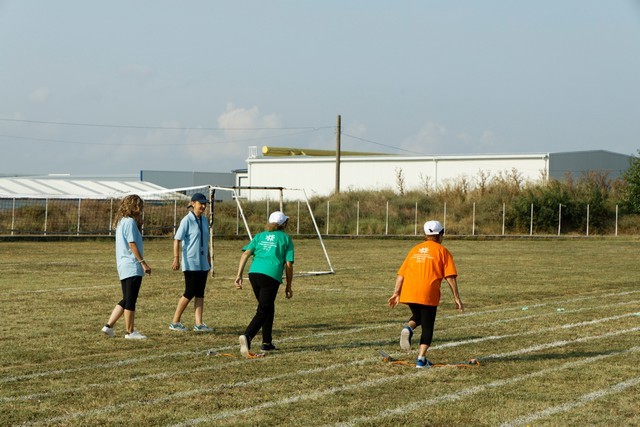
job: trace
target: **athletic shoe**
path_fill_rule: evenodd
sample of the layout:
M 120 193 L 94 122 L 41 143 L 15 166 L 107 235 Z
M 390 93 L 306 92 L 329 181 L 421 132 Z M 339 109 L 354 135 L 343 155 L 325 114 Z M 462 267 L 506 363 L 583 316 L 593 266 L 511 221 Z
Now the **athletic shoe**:
M 278 349 L 271 343 L 263 343 L 261 349 L 263 351 L 273 351 Z
M 409 326 L 405 326 L 402 330 L 400 336 L 400 346 L 402 350 L 409 351 L 411 348 L 411 342 L 413 334 L 413 330 Z
M 416 368 L 429 368 L 433 365 L 432 364 L 428 359 L 424 358 L 418 358 L 416 362 Z
M 146 339 L 147 337 L 141 334 L 136 330 L 132 331 L 134 332 L 125 335 L 124 338 L 127 339 L 132 339 L 139 340 Z
M 240 349 L 240 353 L 245 357 L 248 357 L 249 355 L 250 344 L 250 340 L 248 336 L 244 335 L 240 335 L 239 338 Z
M 111 338 L 113 338 L 115 335 L 114 329 L 110 327 L 108 326 L 110 325 L 105 324 L 102 329 L 101 331 L 106 335 Z
M 193 330 L 196 332 L 211 332 L 214 330 L 205 324 L 204 323 L 199 325 L 194 325 Z
M 183 331 L 181 332 L 187 331 L 187 328 L 180 322 L 176 322 L 178 323 L 170 323 L 169 328 L 170 330 L 177 331 Z

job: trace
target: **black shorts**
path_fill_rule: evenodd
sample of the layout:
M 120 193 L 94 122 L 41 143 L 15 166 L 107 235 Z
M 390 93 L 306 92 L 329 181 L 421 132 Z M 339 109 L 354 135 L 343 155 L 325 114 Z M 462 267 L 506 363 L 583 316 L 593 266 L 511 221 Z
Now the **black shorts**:
M 194 297 L 199 298 L 204 298 L 204 294 L 208 275 L 208 271 L 184 271 L 185 283 L 185 290 L 183 296 L 190 300 Z

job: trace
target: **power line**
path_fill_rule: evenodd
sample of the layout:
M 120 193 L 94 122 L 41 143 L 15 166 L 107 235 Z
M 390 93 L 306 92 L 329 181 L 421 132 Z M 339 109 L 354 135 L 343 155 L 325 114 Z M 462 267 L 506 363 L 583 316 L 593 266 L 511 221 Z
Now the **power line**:
M 230 141 L 226 140 L 222 140 L 209 142 L 195 142 L 173 143 L 120 143 L 74 141 L 57 139 L 41 138 L 24 136 L 0 134 L 0 137 L 16 139 L 67 144 L 98 146 L 134 146 L 149 147 L 172 146 L 201 146 L 221 144 L 231 144 L 258 141 L 276 138 L 281 138 L 309 133 L 315 132 L 315 130 L 304 130 L 306 131 L 295 132 L 255 138 L 248 138 Z
M 0 118 L 0 121 L 34 124 L 86 127 L 115 128 L 141 129 L 158 130 L 165 130 L 196 131 L 200 130 L 205 131 L 255 131 L 278 130 L 317 130 L 331 128 L 335 126 L 296 127 L 259 127 L 237 128 L 224 128 L 202 127 L 183 127 L 161 126 L 122 125 L 116 124 L 79 123 L 77 122 L 60 122 L 31 120 L 4 118 Z
M 404 149 L 397 147 L 381 143 L 369 140 L 364 138 L 358 137 L 344 133 L 342 133 L 342 135 L 355 139 L 373 144 L 375 145 L 382 146 L 396 150 L 403 151 L 409 153 L 421 155 L 427 155 L 424 153 L 418 152 Z

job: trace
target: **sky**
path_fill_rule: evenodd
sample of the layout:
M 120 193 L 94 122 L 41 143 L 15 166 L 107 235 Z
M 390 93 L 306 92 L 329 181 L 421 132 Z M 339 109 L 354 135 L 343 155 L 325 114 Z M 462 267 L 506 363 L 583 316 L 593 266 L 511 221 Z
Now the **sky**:
M 502 154 L 603 150 L 632 155 L 640 150 L 640 0 L 438 0 L 199 0 L 181 1 L 153 0 L 93 2 L 82 0 L 0 0 L 0 175 L 56 174 L 89 175 L 139 174 L 141 170 L 224 172 L 245 168 L 250 146 L 272 146 L 336 150 L 337 118 L 341 117 L 341 150 L 403 155 Z

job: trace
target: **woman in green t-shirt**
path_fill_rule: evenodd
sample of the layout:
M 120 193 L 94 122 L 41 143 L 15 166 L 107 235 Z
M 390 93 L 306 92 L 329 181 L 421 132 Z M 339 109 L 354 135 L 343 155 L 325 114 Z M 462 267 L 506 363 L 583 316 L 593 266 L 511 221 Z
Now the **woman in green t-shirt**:
M 275 310 L 275 301 L 284 271 L 286 279 L 286 287 L 285 292 L 287 300 L 293 296 L 291 286 L 293 277 L 294 247 L 292 239 L 285 231 L 289 218 L 280 211 L 271 213 L 265 231 L 254 236 L 250 243 L 243 247 L 243 253 L 240 259 L 237 276 L 235 282 L 237 288 L 242 289 L 244 267 L 249 259 L 253 254 L 253 259 L 249 271 L 249 279 L 258 303 L 256 313 L 243 334 L 239 338 L 241 355 L 250 356 L 251 341 L 258 332 L 262 328 L 262 351 L 268 351 L 277 349 L 272 342 L 272 332 Z

